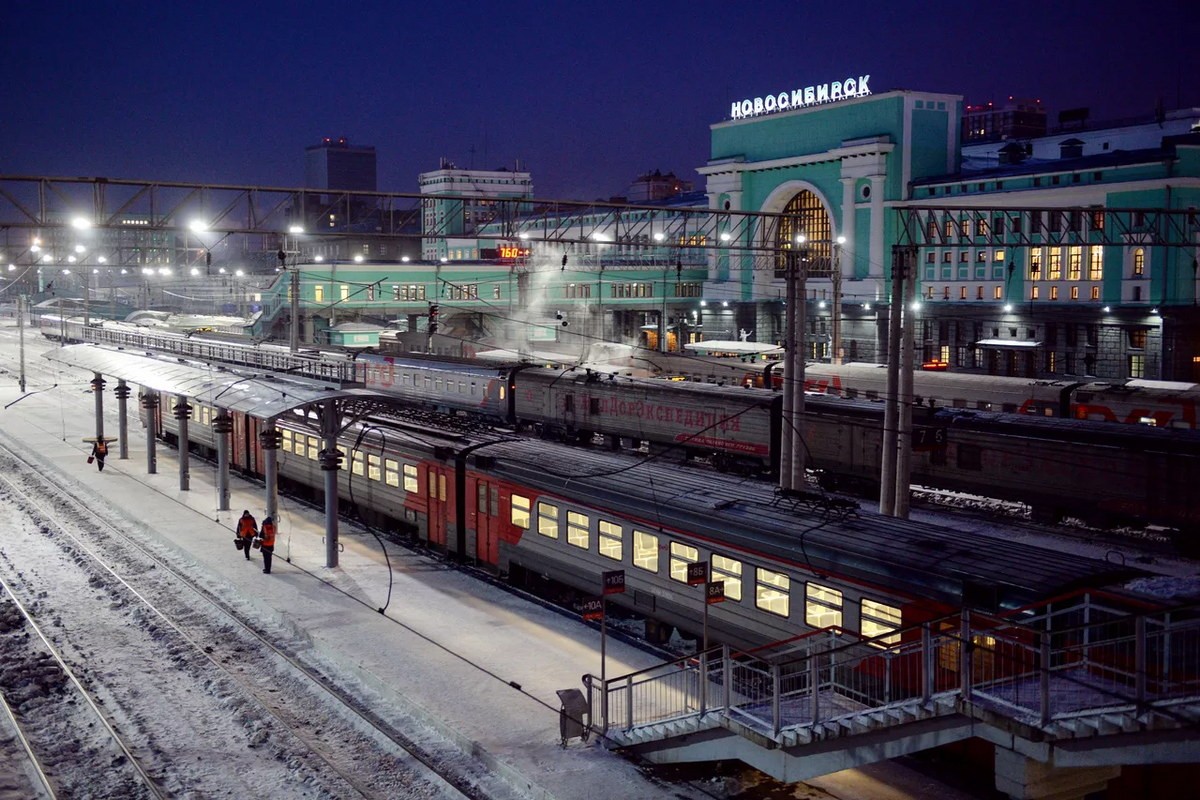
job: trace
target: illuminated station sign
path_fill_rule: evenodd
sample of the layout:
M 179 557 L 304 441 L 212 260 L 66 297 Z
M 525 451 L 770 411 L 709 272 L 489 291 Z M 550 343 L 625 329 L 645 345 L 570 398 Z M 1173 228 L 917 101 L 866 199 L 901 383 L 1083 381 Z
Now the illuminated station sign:
M 762 97 L 755 97 L 733 102 L 730 115 L 732 119 L 738 119 L 803 108 L 815 105 L 866 96 L 870 94 L 869 83 L 870 75 L 864 75 L 857 78 L 848 77 L 843 80 L 786 91 Z
M 492 260 L 511 261 L 525 259 L 531 256 L 531 248 L 507 243 L 503 243 L 494 248 L 481 248 L 480 253 L 481 260 Z

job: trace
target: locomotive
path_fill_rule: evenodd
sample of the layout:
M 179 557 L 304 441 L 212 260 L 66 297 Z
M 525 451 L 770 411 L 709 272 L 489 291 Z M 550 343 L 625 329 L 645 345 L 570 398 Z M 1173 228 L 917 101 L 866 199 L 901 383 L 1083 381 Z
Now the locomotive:
M 406 403 L 478 418 L 555 439 L 591 445 L 599 436 L 613 448 L 642 446 L 708 460 L 720 470 L 771 475 L 778 469 L 782 419 L 780 392 L 744 386 L 741 380 L 726 385 L 633 378 L 583 367 L 551 369 L 516 363 L 484 363 L 466 359 L 317 350 L 290 353 L 287 349 L 107 324 L 67 330 L 82 339 L 127 348 L 164 350 L 205 360 L 247 365 L 358 385 L 395 395 Z M 1200 510 L 1188 498 L 1200 479 L 1200 431 L 1142 425 L 1117 425 L 1070 418 L 1033 405 L 1029 386 L 985 403 L 952 396 L 949 408 L 922 396 L 913 416 L 919 439 L 933 443 L 912 458 L 912 479 L 916 484 L 1026 503 L 1038 520 L 1054 521 L 1070 515 L 1098 525 L 1155 524 L 1176 530 L 1176 542 L 1188 546 L 1200 524 Z M 858 390 L 813 374 L 811 387 L 826 392 L 808 395 L 802 429 L 807 464 L 825 487 L 877 495 L 882 445 L 880 389 Z M 938 378 L 953 378 L 952 395 L 978 396 L 986 376 L 937 374 Z M 1060 400 L 1065 388 L 1044 381 L 1034 388 Z M 979 406 L 1016 408 L 1020 397 L 1026 398 L 1026 413 L 1014 414 Z M 883 369 L 853 364 L 861 370 L 882 379 Z M 1076 400 L 1086 397 L 1076 385 L 1070 390 Z M 62 327 L 53 323 L 46 331 L 57 335 Z M 1195 402 L 1182 390 L 1177 399 Z

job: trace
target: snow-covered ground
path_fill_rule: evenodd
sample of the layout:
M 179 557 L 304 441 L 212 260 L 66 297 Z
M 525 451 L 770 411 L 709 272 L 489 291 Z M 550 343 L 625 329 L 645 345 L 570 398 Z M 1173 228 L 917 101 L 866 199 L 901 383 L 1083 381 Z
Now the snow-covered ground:
M 340 567 L 326 570 L 319 513 L 282 497 L 280 539 L 273 574 L 263 575 L 257 561 L 248 564 L 231 545 L 233 521 L 243 508 L 262 510 L 262 488 L 235 479 L 230 511 L 217 511 L 214 477 L 207 465 L 192 463 L 190 492 L 179 491 L 174 452 L 159 448 L 157 475 L 147 475 L 140 425 L 131 419 L 129 461 L 118 460 L 114 451 L 103 474 L 86 464 L 84 437 L 94 434 L 89 375 L 64 373 L 37 355 L 49 345 L 27 330 L 26 352 L 28 396 L 20 399 L 16 378 L 16 328 L 0 328 L 0 393 L 0 439 L 22 450 L 64 492 L 74 495 L 153 542 L 157 553 L 191 574 L 265 628 L 280 628 L 303 641 L 308 654 L 377 706 L 405 717 L 420 736 L 445 739 L 486 766 L 524 796 L 542 798 L 677 798 L 730 796 L 730 781 L 664 785 L 649 779 L 639 768 L 590 741 L 559 748 L 557 689 L 579 688 L 583 672 L 599 673 L 599 643 L 596 629 L 478 580 L 435 559 L 389 545 L 390 575 L 375 539 L 343 523 Z M 886 800 L 921 797 L 962 798 L 968 796 L 895 764 L 833 774 L 796 789 L 795 795 Z M 163 697 L 159 707 L 155 746 L 191 759 L 206 746 L 201 735 L 179 718 L 178 708 Z M 609 639 L 607 673 L 612 676 L 654 664 L 653 655 Z M 107 670 L 121 670 L 121 654 L 98 632 L 73 644 L 81 652 L 103 652 Z M 294 783 L 279 779 L 270 794 L 279 799 L 318 796 L 298 771 Z M 1184 586 L 1195 585 L 1194 563 L 1151 564 Z M 20 520 L 12 513 L 0 516 L 0 544 L 22 534 Z M 58 584 L 52 562 L 36 565 L 47 593 Z M 116 431 L 115 405 L 108 396 L 106 429 Z M 985 535 L 1013 535 L 997 524 Z M 263 772 L 278 779 L 279 764 Z M 173 667 L 165 652 L 161 670 Z

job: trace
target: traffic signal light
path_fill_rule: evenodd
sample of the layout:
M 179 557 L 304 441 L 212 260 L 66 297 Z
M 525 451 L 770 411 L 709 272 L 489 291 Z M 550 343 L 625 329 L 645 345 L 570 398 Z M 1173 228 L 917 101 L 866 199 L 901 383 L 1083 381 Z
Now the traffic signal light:
M 435 303 L 431 303 L 429 307 L 429 314 L 427 330 L 430 335 L 437 333 L 439 317 L 439 306 Z
M 560 311 L 556 311 L 555 317 L 560 323 L 564 327 L 568 326 L 569 322 L 565 319 L 565 315 Z

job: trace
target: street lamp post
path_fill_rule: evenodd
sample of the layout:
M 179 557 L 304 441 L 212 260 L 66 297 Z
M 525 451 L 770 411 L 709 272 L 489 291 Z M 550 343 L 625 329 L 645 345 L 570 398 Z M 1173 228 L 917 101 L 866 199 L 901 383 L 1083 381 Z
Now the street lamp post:
M 834 257 L 831 277 L 832 283 L 833 305 L 831 319 L 831 336 L 832 342 L 831 363 L 838 365 L 843 364 L 843 355 L 841 333 L 842 300 L 841 293 L 841 282 L 842 278 L 840 260 L 842 246 L 847 239 L 843 236 L 837 236 L 833 248 Z
M 300 286 L 298 265 L 299 247 L 297 238 L 297 247 L 290 277 L 290 311 L 291 319 L 289 343 L 290 352 L 295 353 L 299 350 L 299 294 Z M 286 251 L 287 237 L 284 236 L 284 249 L 279 252 L 281 266 L 286 267 Z M 303 228 L 299 226 L 289 226 L 289 233 L 297 237 L 303 233 Z
M 804 396 L 803 392 L 806 354 L 806 307 L 807 250 L 797 251 L 790 247 L 787 256 L 787 270 L 785 325 L 785 358 L 783 406 L 784 430 L 781 437 L 780 488 L 787 490 L 802 490 L 805 483 L 804 445 L 800 425 L 804 412 Z M 803 248 L 808 238 L 801 234 L 796 237 L 795 244 Z

